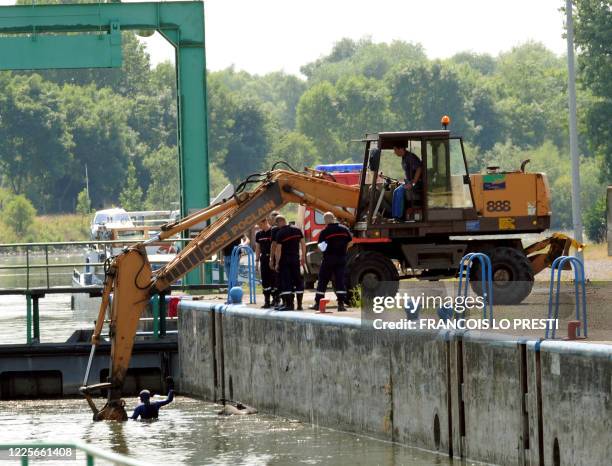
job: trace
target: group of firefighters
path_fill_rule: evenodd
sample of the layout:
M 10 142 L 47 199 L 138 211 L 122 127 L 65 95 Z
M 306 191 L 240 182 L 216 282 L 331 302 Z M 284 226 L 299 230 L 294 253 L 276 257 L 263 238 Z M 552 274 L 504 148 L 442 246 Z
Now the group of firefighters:
M 277 310 L 303 310 L 304 281 L 301 274 L 301 268 L 305 266 L 306 248 L 303 232 L 298 228 L 288 223 L 285 217 L 275 211 L 258 223 L 258 230 L 255 237 L 256 247 L 256 258 L 259 268 L 265 301 L 263 308 L 273 308 Z M 318 245 L 323 254 L 323 259 L 318 277 L 315 302 L 310 308 L 318 309 L 323 298 L 329 281 L 333 280 L 338 303 L 338 311 L 345 311 L 348 303 L 345 281 L 345 273 L 347 249 L 352 241 L 352 236 L 348 228 L 338 222 L 333 213 L 327 211 L 324 215 L 325 229 L 319 234 Z M 411 216 L 414 212 L 414 202 L 418 197 L 422 189 L 422 160 L 407 148 L 405 143 L 398 142 L 393 148 L 394 154 L 400 158 L 405 177 L 399 188 L 398 196 L 394 196 L 393 203 L 398 199 L 398 219 L 403 220 L 405 215 Z M 229 271 L 234 247 L 243 244 L 248 244 L 249 240 L 245 237 L 236 240 L 224 249 L 225 269 Z M 410 208 L 404 209 L 404 200 L 409 202 Z
M 288 222 L 284 216 L 275 211 L 258 223 L 258 230 L 255 236 L 255 250 L 257 266 L 260 273 L 264 297 L 263 308 L 273 308 L 280 311 L 293 310 L 303 310 L 304 280 L 301 271 L 305 266 L 306 254 L 306 246 L 303 231 Z M 329 282 L 333 280 L 338 305 L 337 310 L 341 312 L 346 311 L 347 293 L 345 282 L 345 271 L 347 250 L 352 240 L 352 236 L 348 228 L 338 222 L 333 213 L 329 212 L 324 214 L 325 227 L 319 235 L 318 246 L 324 256 L 319 272 L 315 300 L 310 309 L 319 309 L 321 300 L 324 296 Z M 228 271 L 233 249 L 242 243 L 240 238 L 224 249 L 225 266 Z M 248 239 L 243 237 L 242 244 L 248 243 Z

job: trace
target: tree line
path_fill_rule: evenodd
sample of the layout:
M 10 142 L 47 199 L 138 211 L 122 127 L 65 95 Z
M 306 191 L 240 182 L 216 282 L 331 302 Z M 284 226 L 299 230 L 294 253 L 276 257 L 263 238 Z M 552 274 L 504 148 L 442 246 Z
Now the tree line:
M 236 182 L 252 173 L 268 169 L 276 160 L 284 160 L 296 168 L 323 163 L 362 161 L 362 146 L 352 141 L 369 132 L 440 128 L 440 117 L 446 113 L 452 117 L 451 131 L 464 136 L 470 170 L 477 173 L 490 164 L 517 170 L 521 160 L 531 158 L 531 169 L 547 172 L 552 191 L 554 228 L 571 227 L 566 58 L 555 55 L 541 44 L 529 42 L 495 56 L 463 52 L 443 60 L 429 59 L 420 44 L 403 42 L 379 43 L 366 39 L 341 39 L 328 54 L 301 67 L 302 77 L 277 72 L 258 76 L 233 68 L 207 73 L 209 150 L 212 196 L 229 181 Z M 148 55 L 133 33 L 123 33 L 124 64 L 120 70 L 54 70 L 31 72 L 0 72 L 0 187 L 6 195 L 26 197 L 41 215 L 121 204 L 126 209 L 171 209 L 178 204 L 178 175 L 174 68 L 167 62 L 151 67 Z M 579 61 L 578 111 L 585 220 L 603 218 L 604 186 L 612 182 L 611 142 L 608 121 L 612 115 L 612 79 L 610 75 L 610 9 L 602 1 L 578 0 L 575 30 Z M 89 197 L 84 197 L 86 168 L 89 176 Z

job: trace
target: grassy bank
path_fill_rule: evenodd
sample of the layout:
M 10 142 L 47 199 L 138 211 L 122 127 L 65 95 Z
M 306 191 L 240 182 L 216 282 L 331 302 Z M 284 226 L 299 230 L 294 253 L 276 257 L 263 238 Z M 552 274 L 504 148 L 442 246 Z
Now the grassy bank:
M 24 235 L 17 235 L 9 228 L 0 221 L 0 243 L 37 242 L 63 242 L 89 240 L 89 232 L 90 218 L 75 214 L 61 215 L 37 216 Z

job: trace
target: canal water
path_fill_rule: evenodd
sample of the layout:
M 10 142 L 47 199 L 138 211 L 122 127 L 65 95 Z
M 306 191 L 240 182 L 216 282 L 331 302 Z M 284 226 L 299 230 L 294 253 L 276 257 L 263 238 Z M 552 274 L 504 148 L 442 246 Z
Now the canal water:
M 0 444 L 27 441 L 68 441 L 79 440 L 153 464 L 176 465 L 286 465 L 290 464 L 325 465 L 395 465 L 418 466 L 451 464 L 447 457 L 357 435 L 349 434 L 277 417 L 260 414 L 251 416 L 221 417 L 217 415 L 219 405 L 179 396 L 173 403 L 163 408 L 160 420 L 151 422 L 130 421 L 126 423 L 93 422 L 87 404 L 81 399 L 43 400 L 0 400 Z M 49 295 L 40 301 L 40 326 L 42 342 L 64 342 L 76 329 L 92 328 L 97 311 L 70 310 L 70 295 Z M 0 344 L 26 343 L 26 301 L 24 296 L 0 296 Z M 0 270 L 0 288 L 25 286 L 23 270 Z M 53 286 L 70 284 L 71 269 L 57 269 L 60 273 L 50 277 Z M 41 271 L 31 278 L 31 286 L 43 286 L 47 275 Z M 0 257 L 0 264 L 21 264 L 23 257 Z M 50 257 L 55 262 L 78 262 L 77 257 Z M 130 411 L 138 404 L 137 399 L 127 399 L 127 404 Z M 0 464 L 16 464 L 4 461 L 0 460 Z M 80 460 L 68 464 L 83 464 Z
M 47 294 L 40 302 L 40 324 L 41 342 L 64 342 L 76 329 L 93 328 L 97 312 L 93 311 L 78 310 L 72 311 L 70 304 L 70 295 Z M 19 343 L 26 343 L 26 298 L 22 295 L 0 295 L 0 344 Z M 12 266 L 23 265 L 27 262 L 24 255 L 8 255 L 0 257 L 0 289 L 7 288 L 25 288 L 27 282 L 26 269 L 2 269 L 3 266 Z M 49 281 L 50 286 L 70 286 L 73 266 L 50 268 Z M 55 265 L 70 263 L 79 263 L 83 261 L 83 254 L 71 253 L 64 254 L 49 254 L 48 263 Z M 30 287 L 46 287 L 47 279 L 46 269 L 31 269 L 30 273 L 29 282 Z M 30 256 L 30 264 L 44 264 L 47 260 L 43 254 Z
M 0 401 L 0 443 L 46 440 L 68 441 L 79 440 L 156 465 L 334 465 L 400 465 L 411 466 L 448 465 L 452 463 L 444 456 L 365 437 L 336 431 L 273 416 L 263 415 L 221 417 L 217 415 L 218 405 L 184 397 L 177 397 L 173 403 L 163 408 L 158 421 L 96 422 L 91 421 L 91 414 L 85 402 L 79 399 L 20 401 Z M 128 399 L 127 404 L 131 410 L 137 403 L 137 399 Z M 84 464 L 69 460 L 69 464 Z

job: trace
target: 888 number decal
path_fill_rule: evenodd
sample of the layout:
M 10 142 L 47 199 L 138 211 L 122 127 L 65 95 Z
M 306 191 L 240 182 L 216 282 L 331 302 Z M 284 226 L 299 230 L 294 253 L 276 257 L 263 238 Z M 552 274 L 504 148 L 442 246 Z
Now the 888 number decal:
M 501 200 L 499 201 L 488 201 L 486 204 L 486 210 L 489 212 L 507 212 L 511 210 L 511 202 L 507 200 Z

